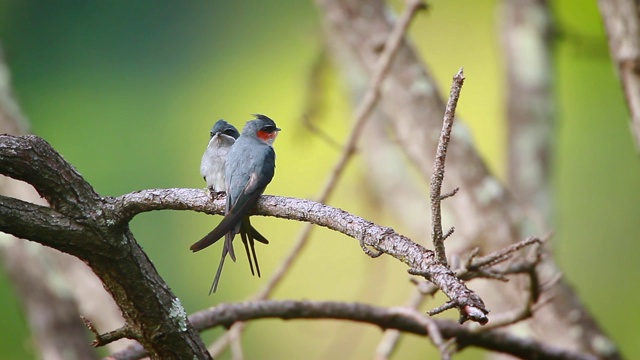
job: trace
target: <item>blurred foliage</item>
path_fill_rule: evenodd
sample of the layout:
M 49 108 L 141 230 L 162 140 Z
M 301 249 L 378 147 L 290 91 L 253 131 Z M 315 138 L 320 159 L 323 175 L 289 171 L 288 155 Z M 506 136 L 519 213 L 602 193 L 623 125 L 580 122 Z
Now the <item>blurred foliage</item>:
M 307 198 L 316 195 L 339 151 L 308 130 L 301 120 L 309 92 L 309 73 L 321 50 L 320 20 L 312 2 L 291 0 L 268 1 L 199 1 L 178 3 L 170 1 L 63 1 L 49 2 L 0 0 L 0 39 L 12 71 L 15 92 L 36 133 L 51 143 L 101 194 L 115 196 L 139 189 L 159 187 L 205 187 L 198 170 L 210 126 L 220 117 L 240 126 L 255 112 L 272 116 L 283 130 L 276 143 L 277 174 L 266 193 Z M 558 32 L 555 75 L 558 107 L 555 175 L 557 209 L 553 245 L 563 270 L 594 314 L 630 359 L 640 357 L 640 345 L 634 338 L 640 314 L 629 310 L 630 299 L 639 295 L 634 283 L 638 275 L 640 192 L 640 165 L 627 127 L 628 117 L 616 75 L 609 61 L 605 39 L 595 3 L 572 0 L 554 1 Z M 410 33 L 445 93 L 454 72 L 464 65 L 467 79 L 458 111 L 473 130 L 478 147 L 499 177 L 504 173 L 504 76 L 499 39 L 496 1 L 434 1 L 430 11 L 418 17 Z M 218 219 L 199 214 L 175 211 L 147 213 L 135 218 L 131 228 L 162 275 L 190 312 L 221 302 L 244 300 L 264 284 L 264 279 L 251 277 L 243 257 L 226 265 L 218 294 L 206 296 L 219 258 L 218 248 L 194 255 L 187 247 L 214 226 Z M 311 243 L 274 298 L 352 300 L 363 299 L 382 306 L 403 304 L 410 290 L 403 265 L 386 257 L 372 260 L 363 255 L 354 241 L 322 229 L 316 229 Z M 376 328 L 341 322 L 268 320 L 252 323 L 244 341 L 247 358 L 335 358 L 370 358 L 380 333 Z M 0 351 L 7 360 L 33 357 L 27 327 L 6 278 L 0 285 L 1 316 Z M 340 143 L 345 139 L 351 113 L 346 90 L 334 70 L 322 74 L 322 107 L 316 123 Z M 264 277 L 270 276 L 293 242 L 302 224 L 282 220 L 257 218 L 255 224 L 273 243 L 258 249 Z M 357 161 L 330 203 L 389 226 L 396 226 L 392 216 L 382 215 L 364 199 Z M 409 335 L 399 349 L 397 359 L 412 358 L 432 349 L 429 341 Z M 220 328 L 204 334 L 205 340 L 212 340 Z M 477 351 L 466 351 L 462 358 L 477 358 Z M 391 4 L 398 10 L 403 4 L 397 0 Z

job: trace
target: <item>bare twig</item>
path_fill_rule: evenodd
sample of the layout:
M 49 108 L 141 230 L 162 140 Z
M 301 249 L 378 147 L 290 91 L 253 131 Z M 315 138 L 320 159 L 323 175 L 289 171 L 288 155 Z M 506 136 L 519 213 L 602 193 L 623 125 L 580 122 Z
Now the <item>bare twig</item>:
M 331 147 L 337 150 L 341 149 L 342 145 L 320 127 L 315 124 L 315 120 L 320 117 L 322 109 L 322 98 L 325 92 L 323 78 L 324 70 L 328 68 L 330 63 L 325 47 L 323 45 L 312 64 L 310 73 L 308 76 L 305 95 L 306 95 L 304 109 L 302 116 L 302 124 L 313 134 L 317 136 Z
M 378 100 L 381 92 L 380 88 L 411 22 L 416 13 L 425 6 L 423 2 L 419 0 L 408 0 L 407 7 L 391 31 L 380 56 L 376 63 L 375 69 L 366 92 L 355 111 L 355 120 L 342 153 L 323 189 L 317 201 L 324 203 L 328 201 L 338 180 L 352 157 L 363 128 L 367 121 L 371 112 Z
M 430 190 L 431 204 L 432 239 L 437 258 L 443 265 L 447 265 L 447 261 L 444 243 L 441 214 L 441 203 L 442 199 L 453 196 L 457 191 L 457 189 L 444 195 L 441 194 L 442 184 L 444 179 L 446 154 L 455 116 L 455 112 L 457 104 L 464 81 L 464 75 L 463 70 L 461 67 L 453 79 L 449 100 L 446 106 L 441 133 L 439 140 L 431 178 Z
M 405 316 L 412 318 L 417 322 L 422 324 L 427 332 L 429 338 L 434 345 L 440 352 L 442 360 L 450 360 L 450 352 L 447 347 L 448 344 L 445 341 L 438 326 L 438 323 L 432 318 L 423 316 L 420 312 L 416 311 L 416 309 L 409 307 L 405 307 L 401 308 L 397 308 L 395 311 Z
M 241 331 L 237 330 L 232 330 L 228 332 L 229 334 L 233 359 L 234 360 L 243 360 L 244 356 L 241 341 L 241 335 L 242 337 Z M 241 329 L 243 328 L 239 328 L 237 329 Z
M 441 194 L 442 184 L 444 179 L 446 154 L 455 116 L 455 112 L 461 89 L 464 82 L 464 76 L 462 67 L 454 77 L 451 89 L 449 101 L 446 107 L 443 123 L 432 174 L 430 191 L 431 203 L 432 225 L 432 239 L 438 260 L 442 265 L 447 265 L 447 261 L 444 242 L 454 231 L 453 227 L 448 230 L 446 234 L 443 234 L 441 218 L 441 201 L 456 194 L 459 188 L 445 194 Z M 430 337 L 435 346 L 439 349 L 442 359 L 450 359 L 450 354 L 441 336 L 437 325 L 432 321 L 428 321 L 427 325 L 429 329 Z M 396 332 L 391 332 L 383 338 L 381 353 L 378 354 L 379 357 L 386 357 L 394 349 L 400 334 Z M 439 309 L 434 309 L 428 314 L 433 315 L 437 313 L 456 306 L 455 302 L 449 302 Z M 416 306 L 421 301 L 415 300 Z M 417 297 L 422 298 L 419 292 Z
M 441 360 L 450 360 L 451 356 L 450 351 L 448 347 L 448 343 L 444 340 L 439 328 L 437 322 L 430 318 L 424 318 L 430 339 L 434 345 L 439 351 L 441 355 Z
M 125 338 L 134 339 L 136 336 L 135 332 L 128 326 L 126 325 L 120 328 L 103 334 L 99 333 L 95 327 L 92 322 L 83 316 L 80 317 L 88 329 L 94 334 L 95 338 L 91 343 L 91 346 L 96 347 L 101 347 L 111 343 L 118 340 Z
M 247 325 L 244 321 L 238 321 L 233 324 L 226 332 L 221 335 L 212 343 L 208 346 L 208 350 L 214 359 L 219 357 L 227 348 L 231 344 L 232 336 L 231 334 L 234 332 L 242 332 Z
M 320 127 L 315 124 L 310 118 L 311 115 L 305 114 L 302 121 L 305 127 L 313 134 L 317 136 L 327 144 L 331 147 L 336 150 L 341 150 L 342 146 L 339 142 L 329 135 L 329 133 L 325 131 Z
M 454 233 L 455 229 L 455 227 L 452 227 L 443 235 L 442 240 L 445 241 Z
M 505 261 L 511 257 L 516 252 L 526 247 L 536 244 L 541 245 L 543 242 L 539 237 L 530 237 L 529 238 L 509 246 L 486 256 L 479 258 L 476 257 L 478 250 L 476 248 L 467 261 L 466 268 L 471 271 L 476 271 L 493 266 L 497 264 Z
M 504 272 L 518 273 L 516 272 L 523 272 L 527 274 L 529 278 L 529 286 L 527 299 L 522 307 L 518 310 L 509 313 L 496 315 L 493 322 L 488 326 L 482 328 L 482 331 L 508 326 L 517 323 L 533 316 L 534 312 L 550 302 L 553 298 L 549 291 L 552 287 L 558 284 L 562 277 L 561 273 L 542 286 L 539 283 L 539 277 L 536 271 L 536 266 L 541 263 L 540 250 L 535 259 L 514 269 L 508 269 Z M 480 331 L 480 327 L 476 330 Z
M 448 301 L 442 305 L 431 310 L 426 313 L 431 316 L 441 313 L 445 311 L 456 307 L 456 303 L 452 301 Z

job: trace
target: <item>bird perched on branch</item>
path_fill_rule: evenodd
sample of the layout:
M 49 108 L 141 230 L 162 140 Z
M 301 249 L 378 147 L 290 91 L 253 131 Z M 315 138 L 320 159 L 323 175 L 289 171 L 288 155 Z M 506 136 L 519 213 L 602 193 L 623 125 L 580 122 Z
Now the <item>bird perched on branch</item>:
M 225 258 L 228 253 L 232 260 L 236 260 L 232 242 L 236 234 L 240 234 L 249 262 L 252 274 L 254 274 L 253 263 L 255 263 L 256 272 L 260 277 L 260 272 L 254 246 L 254 240 L 268 245 L 268 240 L 250 225 L 250 218 L 247 214 L 254 206 L 274 176 L 275 168 L 275 152 L 272 145 L 280 130 L 273 120 L 264 115 L 255 114 L 256 119 L 248 121 L 243 128 L 242 133 L 228 152 L 224 168 L 225 172 L 225 189 L 227 193 L 227 198 L 224 217 L 217 227 L 199 241 L 193 244 L 190 249 L 195 252 L 203 249 L 216 242 L 223 236 L 225 237 L 221 259 L 210 292 L 216 292 Z
M 227 155 L 233 145 L 240 134 L 236 128 L 221 118 L 215 123 L 210 132 L 210 139 L 207 147 L 202 157 L 200 169 L 201 174 L 206 182 L 209 189 L 213 195 L 217 192 L 225 192 L 225 186 L 224 168 Z

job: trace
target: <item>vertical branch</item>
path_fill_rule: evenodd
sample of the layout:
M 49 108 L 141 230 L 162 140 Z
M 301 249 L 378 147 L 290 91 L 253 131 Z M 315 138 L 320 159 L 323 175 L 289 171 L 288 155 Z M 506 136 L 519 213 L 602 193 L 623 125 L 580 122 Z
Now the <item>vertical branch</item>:
M 635 140 L 638 152 L 640 149 L 640 2 L 632 0 L 599 0 L 598 2 L 607 34 L 612 61 L 616 64 L 619 76 L 621 80 L 631 117 L 630 127 Z
M 447 261 L 444 243 L 445 237 L 443 233 L 441 219 L 441 201 L 445 198 L 451 196 L 457 192 L 457 188 L 451 193 L 444 196 L 441 193 L 442 183 L 444 179 L 446 155 L 455 116 L 455 112 L 460 93 L 464 80 L 463 68 L 461 68 L 453 78 L 449 100 L 446 106 L 441 133 L 439 140 L 431 178 L 430 190 L 432 221 L 432 239 L 437 258 L 441 264 L 446 265 Z M 450 230 L 447 236 L 451 234 Z
M 535 230 L 526 228 L 522 229 L 526 236 L 544 230 L 552 215 L 550 173 L 552 153 L 553 136 L 554 104 L 552 76 L 553 71 L 552 56 L 552 16 L 546 0 L 504 0 L 502 23 L 502 35 L 507 78 L 506 103 L 508 131 L 508 185 L 519 201 L 534 211 L 529 212 L 537 216 Z
M 327 202 L 344 170 L 351 159 L 354 153 L 363 128 L 380 97 L 382 83 L 390 67 L 408 28 L 413 18 L 417 12 L 425 7 L 424 3 L 419 0 L 407 0 L 407 7 L 403 14 L 392 29 L 386 42 L 382 53 L 377 61 L 370 83 L 364 96 L 355 111 L 355 121 L 351 129 L 349 137 L 338 160 L 317 201 L 323 203 Z

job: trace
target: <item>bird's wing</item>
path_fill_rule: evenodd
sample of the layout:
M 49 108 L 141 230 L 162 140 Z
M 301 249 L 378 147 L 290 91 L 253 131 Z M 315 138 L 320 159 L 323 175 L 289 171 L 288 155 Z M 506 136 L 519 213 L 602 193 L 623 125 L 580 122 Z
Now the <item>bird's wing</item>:
M 274 176 L 275 160 L 275 153 L 272 147 L 268 145 L 268 150 L 264 158 L 251 174 L 250 173 L 245 185 L 238 196 L 233 196 L 234 191 L 229 185 L 237 183 L 228 178 L 227 188 L 231 190 L 227 195 L 227 201 L 226 214 L 217 227 L 199 241 L 193 244 L 190 249 L 195 252 L 204 249 L 217 241 L 234 228 L 254 205 Z M 233 260 L 236 258 L 232 247 L 227 247 Z M 258 233 L 259 240 L 266 240 L 263 236 Z

